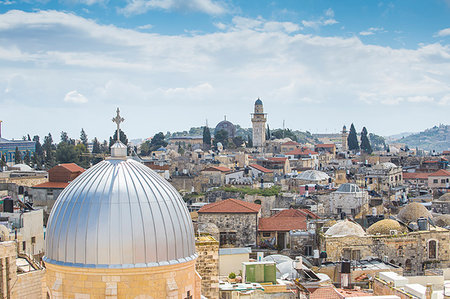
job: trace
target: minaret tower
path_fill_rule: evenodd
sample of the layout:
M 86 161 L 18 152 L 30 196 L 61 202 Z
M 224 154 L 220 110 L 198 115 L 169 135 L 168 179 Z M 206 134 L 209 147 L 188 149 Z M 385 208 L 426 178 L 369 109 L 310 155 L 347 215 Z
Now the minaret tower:
M 345 125 L 344 124 L 341 135 L 342 141 L 342 151 L 346 152 L 348 149 L 348 133 Z
M 252 114 L 253 136 L 253 146 L 257 148 L 262 151 L 262 149 L 265 143 L 265 131 L 267 118 L 266 115 L 267 115 L 263 110 L 263 105 L 262 101 L 258 98 L 255 103 L 254 109 L 254 113 Z

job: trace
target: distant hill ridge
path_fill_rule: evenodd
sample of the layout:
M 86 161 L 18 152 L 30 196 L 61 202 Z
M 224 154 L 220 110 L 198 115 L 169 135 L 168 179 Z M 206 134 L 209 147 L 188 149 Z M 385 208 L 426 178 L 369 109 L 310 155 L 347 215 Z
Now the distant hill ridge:
M 450 150 L 450 125 L 441 125 L 433 127 L 422 132 L 412 134 L 405 137 L 399 138 L 393 142 L 397 142 L 406 144 L 409 148 L 413 148 L 417 147 L 420 149 L 432 151 L 430 150 L 434 150 L 439 151 Z

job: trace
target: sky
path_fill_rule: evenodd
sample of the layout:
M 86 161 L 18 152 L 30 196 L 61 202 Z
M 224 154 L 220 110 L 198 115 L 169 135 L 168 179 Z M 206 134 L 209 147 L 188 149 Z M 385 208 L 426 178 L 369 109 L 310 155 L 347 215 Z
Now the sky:
M 212 128 L 224 118 L 243 127 L 251 127 L 250 114 L 258 97 L 263 101 L 271 129 L 283 127 L 283 120 L 288 128 L 317 133 L 337 132 L 354 122 L 357 132 L 364 126 L 371 132 L 384 136 L 405 132 L 417 132 L 439 124 L 450 124 L 450 0 L 354 1 L 291 0 L 277 1 L 255 0 L 129 0 L 125 1 L 103 0 L 0 0 L 0 118 L 2 122 L 2 138 L 18 139 L 27 134 L 44 136 L 50 132 L 58 143 L 61 130 L 67 132 L 71 138 L 78 138 L 82 127 L 90 138 L 106 139 L 114 133 L 115 125 L 111 120 L 118 106 L 125 121 L 122 126 L 129 139 L 149 137 L 160 131 L 181 131 L 207 124 Z

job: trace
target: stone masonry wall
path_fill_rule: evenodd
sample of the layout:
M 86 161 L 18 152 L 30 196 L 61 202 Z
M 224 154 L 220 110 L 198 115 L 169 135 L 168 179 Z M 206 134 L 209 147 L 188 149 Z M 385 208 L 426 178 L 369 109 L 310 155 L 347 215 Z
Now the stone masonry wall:
M 196 247 L 198 255 L 198 258 L 196 262 L 196 269 L 202 278 L 202 284 L 201 291 L 202 295 L 210 299 L 219 299 L 219 256 L 218 252 L 219 248 L 219 242 L 211 236 L 201 236 L 196 238 Z
M 198 223 L 213 223 L 218 227 L 220 232 L 236 232 L 236 247 L 244 247 L 250 244 L 256 244 L 257 222 L 257 214 L 255 213 L 250 214 L 244 213 L 199 213 Z

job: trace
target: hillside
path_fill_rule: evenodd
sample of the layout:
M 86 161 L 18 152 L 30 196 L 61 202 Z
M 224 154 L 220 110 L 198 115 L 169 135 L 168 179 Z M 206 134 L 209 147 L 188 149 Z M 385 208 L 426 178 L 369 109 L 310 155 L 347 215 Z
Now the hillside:
M 439 125 L 421 132 L 397 139 L 395 142 L 404 143 L 410 148 L 418 147 L 419 149 L 430 150 L 428 151 L 435 150 L 439 152 L 445 150 L 450 150 L 450 125 Z

